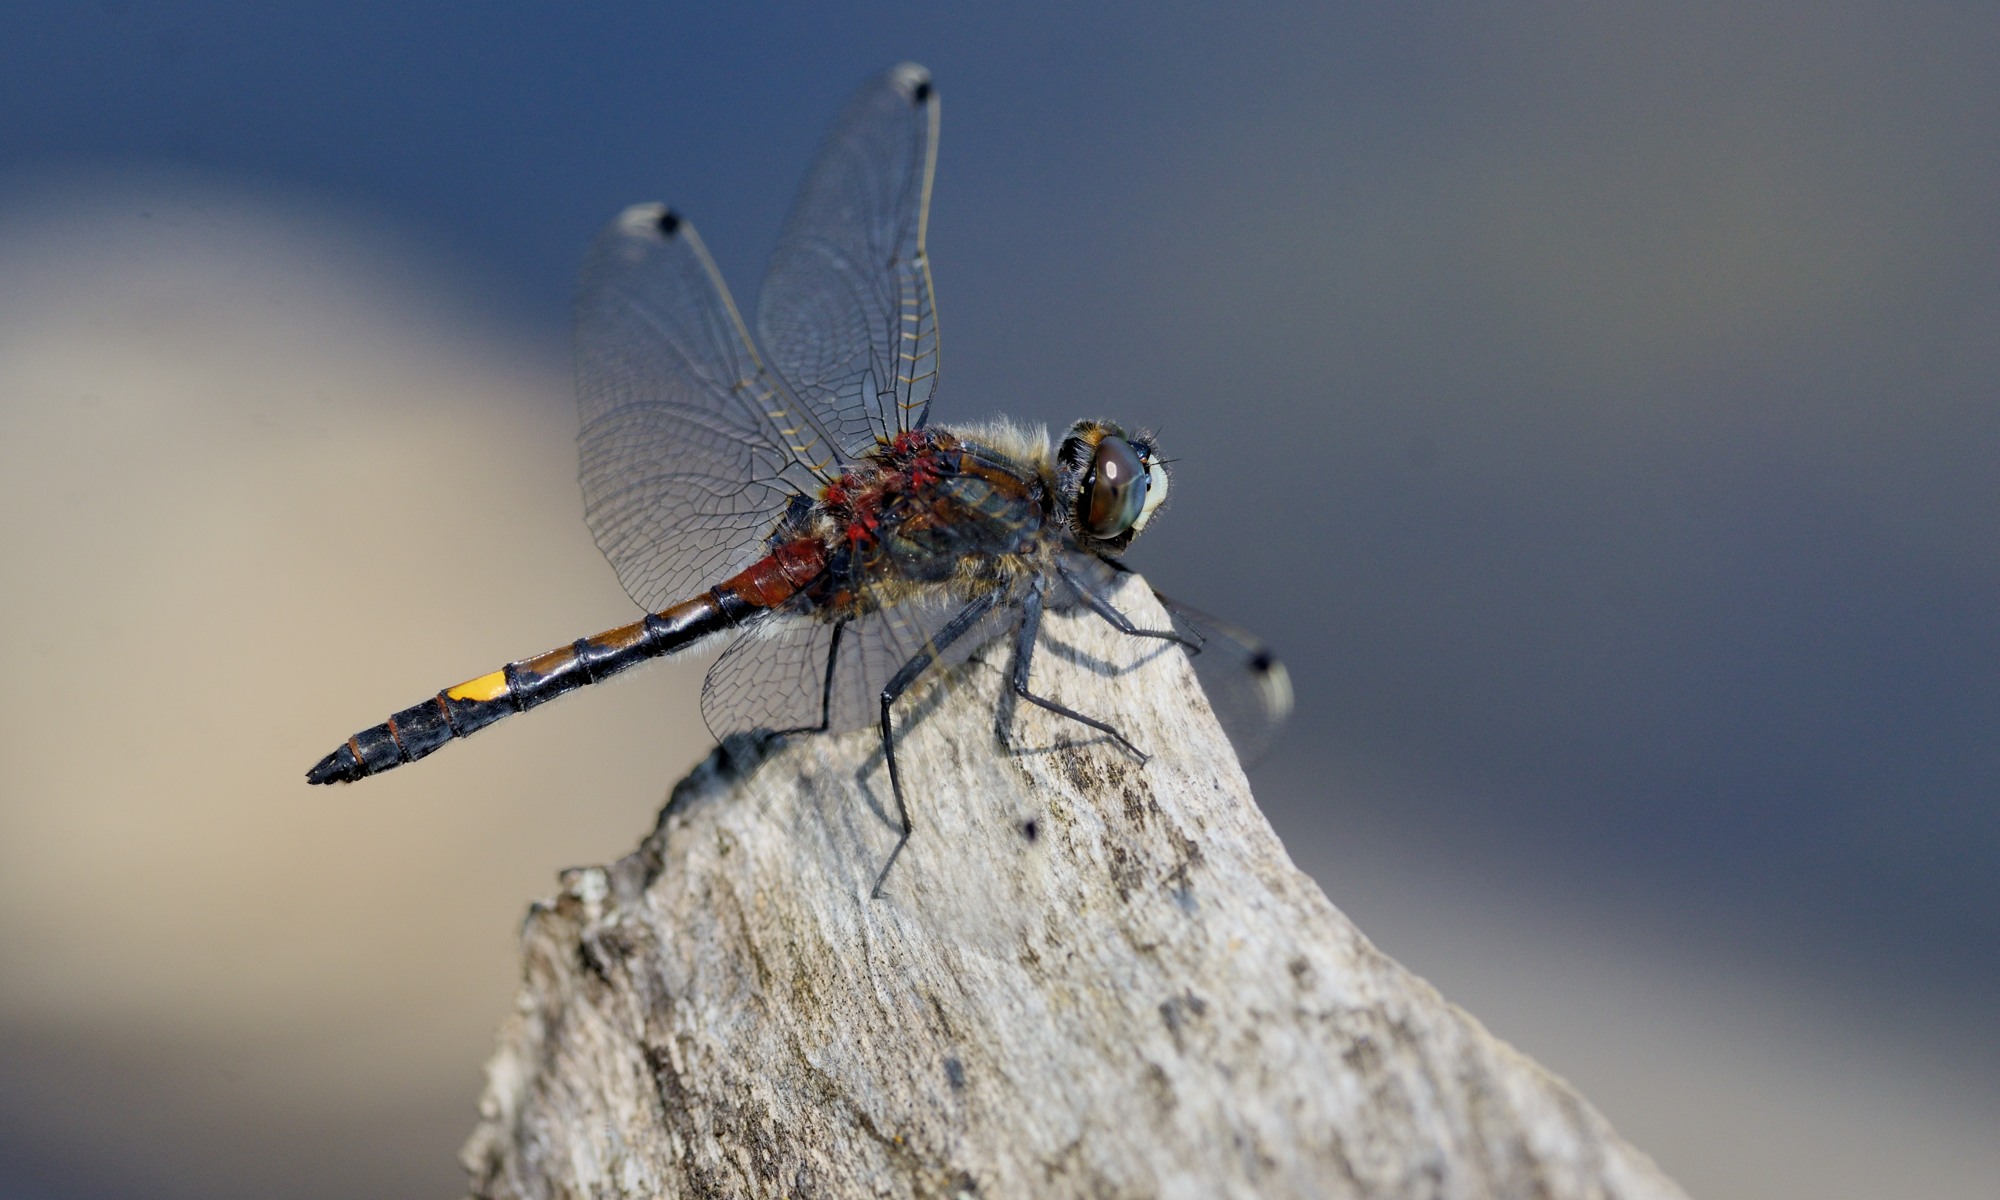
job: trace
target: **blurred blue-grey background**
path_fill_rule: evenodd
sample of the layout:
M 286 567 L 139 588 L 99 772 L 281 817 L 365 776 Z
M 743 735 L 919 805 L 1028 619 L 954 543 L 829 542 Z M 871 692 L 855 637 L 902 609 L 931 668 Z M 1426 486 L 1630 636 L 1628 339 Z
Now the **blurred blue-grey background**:
M 568 295 L 582 244 L 625 203 L 662 198 L 693 217 L 744 301 L 826 122 L 863 77 L 901 58 L 932 67 L 945 102 L 932 240 L 945 334 L 939 420 L 1003 413 L 1056 425 L 1091 414 L 1156 427 L 1177 463 L 1173 504 L 1132 558 L 1160 587 L 1264 632 L 1294 669 L 1297 727 L 1252 782 L 1294 855 L 1384 948 L 1575 1083 L 1697 1195 L 1991 1195 L 2000 1102 L 2000 224 L 2000 9 L 1976 4 L 1082 6 L 12 3 L 0 12 L 0 537 L 7 562 L 0 890 L 0 1198 L 448 1193 L 491 1031 L 511 995 L 511 924 L 561 866 L 623 854 L 674 776 L 705 750 L 687 666 L 568 705 L 365 793 L 306 794 L 296 775 L 336 737 L 449 682 L 628 617 L 577 516 L 565 375 Z

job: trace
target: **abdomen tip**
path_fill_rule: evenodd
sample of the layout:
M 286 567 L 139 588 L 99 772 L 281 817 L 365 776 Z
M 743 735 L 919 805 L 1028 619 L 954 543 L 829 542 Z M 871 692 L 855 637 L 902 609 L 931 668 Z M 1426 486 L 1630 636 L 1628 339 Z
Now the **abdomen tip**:
M 344 745 L 328 755 L 308 771 L 306 777 L 309 784 L 327 784 L 352 781 L 359 778 L 365 773 L 360 762 L 354 755 L 350 746 Z

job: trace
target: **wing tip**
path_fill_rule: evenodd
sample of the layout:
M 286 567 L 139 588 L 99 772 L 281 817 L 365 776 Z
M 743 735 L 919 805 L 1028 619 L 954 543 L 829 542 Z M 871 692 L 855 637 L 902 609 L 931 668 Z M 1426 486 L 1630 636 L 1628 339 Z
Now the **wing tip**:
M 1259 646 L 1252 655 L 1249 664 L 1255 678 L 1259 694 L 1275 725 L 1281 725 L 1291 717 L 1295 706 L 1295 697 L 1288 670 L 1266 647 Z
M 628 206 L 616 220 L 616 228 L 625 236 L 654 238 L 670 240 L 679 235 L 687 225 L 686 219 L 676 211 L 656 201 Z
M 913 105 L 921 106 L 929 102 L 935 95 L 935 88 L 930 71 L 922 65 L 912 62 L 903 62 L 891 68 L 885 74 L 886 81 L 905 96 Z

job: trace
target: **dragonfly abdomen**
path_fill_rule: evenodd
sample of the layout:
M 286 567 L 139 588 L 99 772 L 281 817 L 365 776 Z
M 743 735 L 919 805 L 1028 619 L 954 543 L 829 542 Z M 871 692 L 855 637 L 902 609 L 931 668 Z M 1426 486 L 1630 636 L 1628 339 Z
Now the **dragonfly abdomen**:
M 600 681 L 647 660 L 670 654 L 786 601 L 823 569 L 825 555 L 816 542 L 804 540 L 775 547 L 771 554 L 712 590 L 637 621 L 523 660 L 445 690 L 355 735 L 308 771 L 308 783 L 322 784 L 357 780 L 427 756 L 454 738 L 464 737 L 511 714 L 529 710 L 577 688 Z

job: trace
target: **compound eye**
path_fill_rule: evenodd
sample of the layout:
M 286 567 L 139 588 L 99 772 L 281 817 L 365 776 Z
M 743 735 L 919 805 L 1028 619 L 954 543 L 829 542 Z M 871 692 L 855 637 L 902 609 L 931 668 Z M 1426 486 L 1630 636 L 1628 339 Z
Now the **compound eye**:
M 1080 501 L 1083 530 L 1094 538 L 1109 540 L 1117 537 L 1133 527 L 1143 512 L 1149 484 L 1148 467 L 1124 437 L 1106 436 L 1097 445 L 1091 470 L 1083 485 Z

